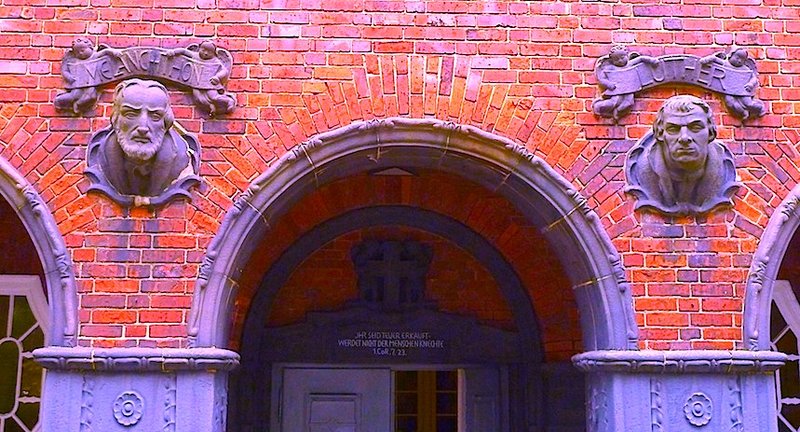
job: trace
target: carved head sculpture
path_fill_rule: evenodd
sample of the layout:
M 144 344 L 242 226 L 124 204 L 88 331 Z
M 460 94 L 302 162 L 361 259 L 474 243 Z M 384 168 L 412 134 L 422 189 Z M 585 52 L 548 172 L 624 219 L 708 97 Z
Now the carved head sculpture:
M 625 190 L 638 198 L 636 208 L 649 207 L 668 214 L 697 214 L 706 212 L 718 205 L 732 205 L 731 198 L 738 186 L 732 153 L 721 143 L 716 140 L 717 134 L 710 106 L 695 96 L 679 95 L 668 99 L 661 108 L 653 125 L 653 133 L 647 135 L 630 151 L 626 167 L 626 174 L 629 185 Z
M 174 121 L 174 116 L 170 106 L 168 92 L 163 85 L 155 81 L 145 81 L 137 79 L 121 82 L 116 88 L 111 117 L 111 122 L 119 144 L 126 156 L 136 162 L 143 162 L 151 160 L 161 148 L 166 132 L 171 128 Z
M 90 141 L 87 173 L 94 181 L 93 190 L 98 190 L 124 205 L 158 205 L 177 195 L 188 197 L 188 185 L 199 183 L 199 147 L 195 139 L 188 135 L 179 133 L 174 126 L 174 115 L 170 106 L 168 90 L 161 84 L 152 80 L 130 79 L 117 85 L 112 106 L 111 125 L 95 134 Z
M 626 66 L 629 60 L 629 52 L 627 48 L 623 45 L 616 45 L 611 48 L 608 56 L 610 61 L 614 66 L 621 67 Z
M 729 63 L 733 66 L 738 68 L 744 66 L 749 56 L 748 51 L 742 48 L 738 48 L 729 54 L 728 59 Z
M 680 95 L 668 99 L 660 109 L 653 127 L 656 145 L 663 154 L 667 169 L 674 175 L 684 175 L 704 169 L 708 154 L 708 144 L 716 138 L 716 130 L 711 113 L 710 107 L 702 100 L 693 96 L 685 95 Z
M 217 47 L 213 42 L 209 41 L 203 41 L 198 48 L 198 56 L 203 60 L 209 60 L 217 56 Z
M 94 44 L 87 38 L 79 37 L 74 40 L 72 44 L 72 52 L 75 57 L 81 60 L 87 59 L 91 57 L 95 50 Z

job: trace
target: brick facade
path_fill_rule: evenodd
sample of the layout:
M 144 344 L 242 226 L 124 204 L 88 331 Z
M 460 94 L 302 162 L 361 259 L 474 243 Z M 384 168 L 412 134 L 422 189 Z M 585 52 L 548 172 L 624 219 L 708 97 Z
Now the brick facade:
M 169 1 L 154 8 L 152 2 L 6 2 L 2 8 L 1 155 L 17 167 L 46 199 L 72 254 L 81 294 L 81 345 L 181 345 L 186 309 L 199 262 L 232 199 L 253 179 L 289 149 L 313 135 L 359 120 L 391 116 L 434 117 L 477 127 L 515 140 L 546 160 L 588 198 L 622 255 L 634 290 L 643 348 L 735 348 L 740 332 L 743 289 L 753 251 L 773 209 L 797 182 L 797 117 L 794 113 L 797 9 L 771 1 L 655 5 L 636 2 L 591 3 L 569 2 L 338 2 Z M 190 106 L 187 94 L 176 90 L 172 98 L 179 124 L 198 135 L 204 150 L 202 172 L 206 183 L 190 203 L 176 203 L 154 213 L 135 208 L 129 215 L 102 197 L 84 193 L 85 146 L 91 132 L 107 124 L 109 89 L 89 118 L 71 118 L 55 111 L 51 100 L 62 87 L 58 61 L 78 34 L 115 47 L 143 45 L 174 47 L 211 37 L 234 54 L 235 66 L 229 88 L 238 98 L 238 110 L 225 118 L 206 120 Z M 733 151 L 744 186 L 737 195 L 734 211 L 719 211 L 700 219 L 673 219 L 632 211 L 631 198 L 622 194 L 624 153 L 646 132 L 662 99 L 677 91 L 697 94 L 712 102 L 720 128 L 719 135 Z M 745 47 L 757 61 L 761 77 L 760 98 L 766 101 L 771 114 L 743 125 L 728 116 L 718 99 L 689 88 L 654 90 L 640 97 L 633 112 L 617 126 L 590 113 L 591 100 L 598 94 L 593 64 L 614 43 L 621 43 L 647 54 L 685 53 L 702 55 L 736 46 Z
M 224 217 L 250 183 L 292 149 L 316 135 L 360 121 L 392 117 L 431 118 L 471 126 L 511 140 L 540 157 L 588 201 L 620 254 L 632 292 L 641 350 L 742 350 L 745 290 L 754 256 L 771 216 L 800 180 L 800 92 L 800 4 L 797 0 L 540 1 L 202 0 L 4 0 L 0 8 L 0 155 L 28 180 L 46 203 L 67 246 L 78 285 L 79 347 L 186 348 L 189 312 L 201 262 Z M 174 202 L 158 210 L 124 209 L 99 194 L 87 193 L 86 150 L 90 134 L 108 125 L 113 87 L 105 87 L 98 106 L 83 118 L 56 111 L 52 100 L 63 88 L 59 62 L 78 35 L 117 48 L 140 46 L 181 47 L 209 38 L 233 53 L 234 65 L 227 89 L 238 99 L 233 113 L 212 119 L 195 108 L 189 92 L 171 86 L 171 100 L 178 124 L 197 136 L 202 147 L 201 187 L 193 191 L 191 202 Z M 356 176 L 326 185 L 304 199 L 269 232 L 242 275 L 229 348 L 236 348 L 247 307 L 266 269 L 292 241 L 321 221 L 359 206 L 400 203 L 428 208 L 460 220 L 490 240 L 510 262 L 529 263 L 515 268 L 527 287 L 542 325 L 546 353 L 561 361 L 582 350 L 577 312 L 566 274 L 535 227 L 525 225 L 511 203 L 489 191 L 447 174 L 428 172 L 413 178 Z M 732 209 L 719 209 L 700 217 L 670 217 L 634 209 L 633 197 L 625 194 L 624 164 L 627 151 L 649 131 L 661 102 L 678 92 L 699 96 L 712 106 L 720 138 L 733 153 L 741 183 Z M 618 123 L 592 114 L 592 100 L 599 96 L 594 64 L 616 43 L 646 55 L 687 54 L 703 56 L 741 46 L 756 60 L 760 76 L 758 96 L 767 106 L 768 115 L 743 123 L 728 114 L 720 97 L 692 86 L 665 86 L 639 94 L 632 112 Z M 443 293 L 444 307 L 508 326 L 509 314 L 499 300 L 473 299 L 457 305 Z M 308 310 L 330 307 L 352 296 L 350 292 L 303 305 L 284 292 L 278 297 L 291 308 L 271 315 L 274 322 L 292 322 Z M 317 264 L 338 242 L 312 254 L 286 287 L 325 269 Z M 0 246 L 19 236 L 19 227 L 8 225 L 6 212 L 0 210 Z M 441 251 L 457 267 L 473 259 L 444 243 Z M 335 268 L 352 292 L 353 277 L 340 253 Z M 473 280 L 492 299 L 498 295 L 480 273 Z M 466 277 L 435 266 L 431 277 Z M 29 246 L 3 258 L 31 257 Z

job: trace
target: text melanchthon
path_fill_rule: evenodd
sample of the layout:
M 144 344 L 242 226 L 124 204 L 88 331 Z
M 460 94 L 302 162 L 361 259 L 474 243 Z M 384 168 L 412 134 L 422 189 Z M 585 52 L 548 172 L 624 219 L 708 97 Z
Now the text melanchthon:
M 57 108 L 80 114 L 93 107 L 99 95 L 97 87 L 135 77 L 141 77 L 170 82 L 193 89 L 193 97 L 198 104 L 212 114 L 220 114 L 230 112 L 235 104 L 234 98 L 225 92 L 224 86 L 230 74 L 232 58 L 229 52 L 216 46 L 213 42 L 207 41 L 184 48 L 167 49 L 154 47 L 135 47 L 123 49 L 115 49 L 102 44 L 96 48 L 88 39 L 78 38 L 73 43 L 72 47 L 65 55 L 62 62 L 62 74 L 68 91 L 57 96 L 55 102 Z

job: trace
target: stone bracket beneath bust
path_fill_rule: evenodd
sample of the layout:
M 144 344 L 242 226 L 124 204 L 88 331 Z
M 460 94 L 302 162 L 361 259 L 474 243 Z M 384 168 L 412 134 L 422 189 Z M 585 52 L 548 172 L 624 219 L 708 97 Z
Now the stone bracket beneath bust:
M 86 38 L 77 38 L 62 59 L 61 72 L 65 82 L 66 92 L 57 95 L 54 102 L 57 109 L 81 115 L 93 108 L 100 94 L 100 87 L 135 77 L 167 82 L 191 89 L 194 101 L 200 108 L 213 115 L 228 114 L 235 106 L 235 98 L 226 92 L 225 86 L 230 75 L 233 60 L 230 52 L 216 46 L 212 41 L 206 41 L 183 48 L 168 49 L 157 47 L 136 47 L 117 49 L 101 44 L 97 47 Z
M 786 356 L 781 353 L 766 351 L 597 351 L 584 353 L 573 357 L 573 363 L 587 374 L 587 431 L 594 432 L 650 431 L 659 432 L 684 432 L 697 431 L 712 432 L 777 431 L 774 371 L 785 363 Z
M 198 431 L 225 432 L 228 371 L 237 366 L 239 356 L 234 352 L 215 348 L 193 349 L 161 349 L 129 348 L 107 349 L 48 347 L 34 351 L 35 359 L 48 369 L 42 396 L 42 417 L 40 423 L 42 432 L 89 432 L 134 430 L 171 432 L 182 431 Z
M 595 74 L 602 91 L 601 97 L 593 102 L 593 110 L 597 115 L 618 120 L 629 112 L 633 105 L 636 93 L 664 84 L 674 84 L 695 85 L 722 95 L 728 109 L 733 116 L 742 120 L 761 117 L 766 114 L 766 106 L 755 95 L 758 84 L 758 74 L 755 62 L 744 49 L 738 49 L 728 54 L 720 52 L 704 57 L 680 54 L 676 54 L 653 57 L 630 52 L 623 46 L 614 46 L 609 54 L 598 59 L 595 69 Z

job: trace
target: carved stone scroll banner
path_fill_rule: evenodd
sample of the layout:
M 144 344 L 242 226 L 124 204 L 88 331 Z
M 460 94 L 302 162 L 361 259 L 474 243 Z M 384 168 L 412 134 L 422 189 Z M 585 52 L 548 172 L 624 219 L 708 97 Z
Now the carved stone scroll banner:
M 729 54 L 718 53 L 703 57 L 677 54 L 653 57 L 630 52 L 623 46 L 614 46 L 608 55 L 602 57 L 597 61 L 595 73 L 602 90 L 601 98 L 594 101 L 593 110 L 597 115 L 618 119 L 627 114 L 633 105 L 635 93 L 660 85 L 674 83 L 695 85 L 723 95 L 725 103 L 731 114 L 742 120 L 760 117 L 767 113 L 764 104 L 754 96 L 758 83 L 758 75 L 755 63 L 745 49 L 737 49 Z
M 650 208 L 669 215 L 695 215 L 708 212 L 718 206 L 731 206 L 733 195 L 740 185 L 737 181 L 733 155 L 723 144 L 716 140 L 716 128 L 710 108 L 704 101 L 693 96 L 679 95 L 668 99 L 660 109 L 653 127 L 653 132 L 646 135 L 629 151 L 625 171 L 628 185 L 624 191 L 638 198 L 635 209 Z
M 226 93 L 225 85 L 230 74 L 232 63 L 232 55 L 226 50 L 218 47 L 210 41 L 190 45 L 186 48 L 167 49 L 155 47 L 136 47 L 121 49 L 112 48 L 102 44 L 96 47 L 87 39 L 78 37 L 62 59 L 62 74 L 67 92 L 59 94 L 54 101 L 58 109 L 80 114 L 84 113 L 94 106 L 99 96 L 99 87 L 134 77 L 154 79 L 164 81 L 191 88 L 195 102 L 211 114 L 223 114 L 231 111 L 236 103 L 232 95 Z

